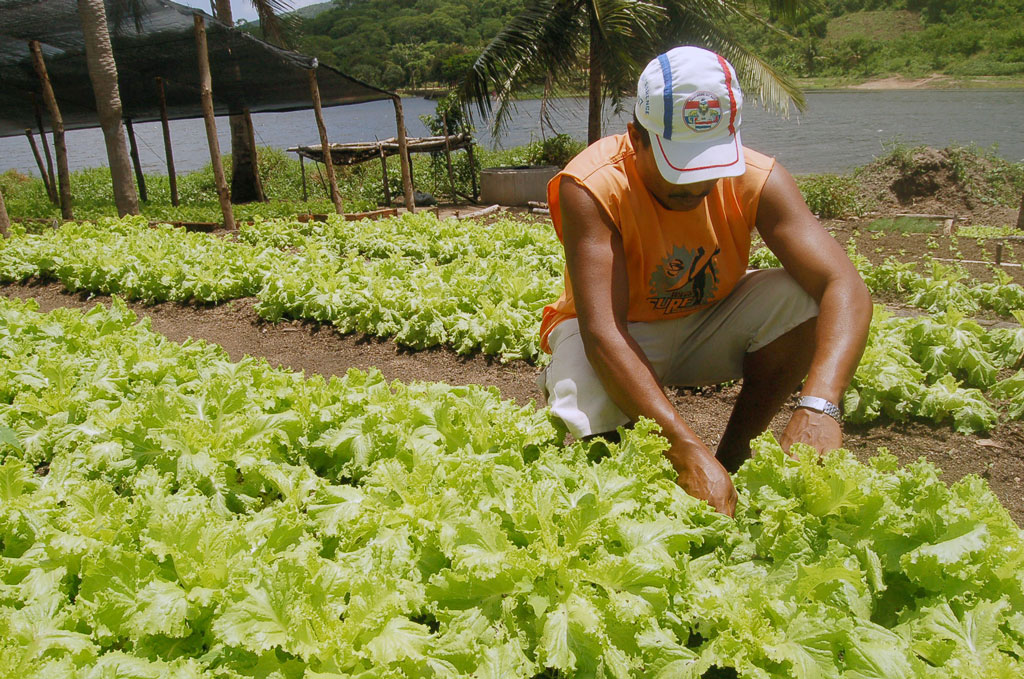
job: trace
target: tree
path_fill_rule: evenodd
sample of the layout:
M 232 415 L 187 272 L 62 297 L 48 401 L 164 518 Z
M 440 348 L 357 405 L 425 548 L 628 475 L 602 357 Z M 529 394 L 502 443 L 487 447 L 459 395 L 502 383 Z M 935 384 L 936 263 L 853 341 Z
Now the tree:
M 103 132 L 112 181 L 115 204 L 119 215 L 139 214 L 138 200 L 126 143 L 122 119 L 122 106 L 119 91 L 117 70 L 109 35 L 104 0 L 78 0 L 78 11 L 84 37 L 87 66 L 94 93 L 100 125 Z
M 238 113 L 229 116 L 231 135 L 232 163 L 231 203 L 244 203 L 265 200 L 258 174 L 257 153 L 250 133 L 251 119 L 248 114 Z M 280 16 L 292 10 L 289 3 L 284 0 L 250 0 L 257 12 L 264 38 L 278 45 L 285 45 L 288 23 Z M 234 25 L 230 0 L 215 0 L 216 19 L 230 26 Z
M 679 44 L 695 44 L 716 51 L 731 61 L 750 92 L 767 105 L 787 111 L 791 99 L 802 109 L 804 99 L 794 83 L 786 79 L 741 44 L 727 28 L 735 20 L 754 22 L 784 36 L 749 10 L 744 0 L 526 0 L 524 7 L 483 50 L 464 79 L 459 91 L 465 104 L 475 104 L 482 116 L 492 112 L 491 96 L 499 101 L 493 124 L 498 133 L 511 114 L 514 96 L 533 84 L 563 86 L 586 72 L 589 101 L 588 142 L 600 139 L 602 104 L 607 97 L 619 108 L 624 97 L 634 94 L 637 75 L 653 56 Z M 772 10 L 790 14 L 796 7 L 795 0 L 769 0 Z

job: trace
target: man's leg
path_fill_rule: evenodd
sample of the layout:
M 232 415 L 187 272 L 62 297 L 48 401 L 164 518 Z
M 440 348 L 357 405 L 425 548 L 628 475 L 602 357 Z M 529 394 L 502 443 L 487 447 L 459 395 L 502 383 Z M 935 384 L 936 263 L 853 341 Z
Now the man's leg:
M 743 376 L 741 390 L 717 450 L 717 458 L 730 473 L 735 472 L 744 461 L 750 457 L 750 440 L 766 430 L 777 412 L 803 381 L 809 369 L 814 347 L 814 334 L 816 318 L 810 318 L 756 351 L 746 354 L 743 363 Z

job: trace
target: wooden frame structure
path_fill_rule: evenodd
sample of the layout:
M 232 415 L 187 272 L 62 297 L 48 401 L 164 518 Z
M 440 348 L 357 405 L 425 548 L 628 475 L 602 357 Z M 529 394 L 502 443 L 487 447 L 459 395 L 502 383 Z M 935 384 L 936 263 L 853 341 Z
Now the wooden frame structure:
M 403 165 L 403 180 L 409 176 L 409 194 L 412 190 L 411 163 L 411 154 L 444 152 L 451 186 L 454 194 L 454 174 L 450 152 L 457 150 L 466 150 L 472 167 L 474 141 L 469 133 L 459 133 L 452 135 L 443 135 L 405 139 L 404 150 L 401 138 L 394 137 L 382 140 L 364 142 L 334 143 L 328 145 L 331 163 L 325 163 L 324 145 L 306 145 L 287 148 L 287 152 L 298 154 L 300 161 L 307 159 L 326 165 L 350 166 L 377 159 L 381 161 L 383 189 L 386 205 L 391 206 L 391 196 L 387 171 L 387 157 L 399 155 Z M 473 196 L 459 196 L 473 201 L 477 200 L 475 170 L 473 176 Z M 412 203 L 411 196 L 406 196 L 406 207 Z M 303 163 L 303 183 L 305 187 L 305 167 Z M 453 202 L 459 193 L 452 196 Z

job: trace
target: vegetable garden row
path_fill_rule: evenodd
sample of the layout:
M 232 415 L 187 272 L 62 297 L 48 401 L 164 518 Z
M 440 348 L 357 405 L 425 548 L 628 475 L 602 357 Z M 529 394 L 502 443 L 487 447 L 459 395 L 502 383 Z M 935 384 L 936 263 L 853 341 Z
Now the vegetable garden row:
M 676 486 L 659 437 L 643 422 L 616 444 L 570 444 L 541 410 L 516 407 L 485 387 L 386 383 L 378 373 L 306 378 L 250 358 L 233 364 L 219 347 L 196 341 L 176 344 L 151 331 L 116 298 L 109 308 L 39 314 L 33 304 L 0 299 L 0 675 L 21 678 L 244 677 L 295 679 L 594 677 L 673 679 L 724 676 L 813 679 L 1014 678 L 1024 675 L 1024 539 L 984 482 L 974 476 L 947 487 L 927 462 L 901 467 L 887 454 L 862 465 L 844 451 L 792 460 L 767 435 L 756 443 L 757 455 L 736 474 L 739 499 L 735 520 L 715 513 Z M 138 290 L 157 290 L 146 272 L 172 261 L 173 240 L 193 249 L 180 274 L 167 265 L 167 298 L 233 277 L 228 249 L 251 256 L 253 278 L 286 262 L 352 267 L 348 250 L 290 236 L 284 252 L 128 227 L 78 242 L 80 259 L 111 266 L 72 272 L 68 254 L 49 260 L 60 275 Z M 439 274 L 449 262 L 516 257 L 483 239 L 478 252 L 421 252 L 423 268 Z M 117 251 L 132 239 L 151 247 L 125 269 Z M 872 331 L 873 343 L 896 331 L 887 318 Z M 30 241 L 4 246 L 5 267 Z M 39 254 L 63 236 L 54 233 L 35 241 Z M 384 246 L 381 263 L 402 258 Z M 206 273 L 202 261 L 224 269 Z
M 461 353 L 480 352 L 511 360 L 545 361 L 536 337 L 541 308 L 559 294 L 563 264 L 561 250 L 548 223 L 506 217 L 484 226 L 422 214 L 381 221 L 309 223 L 272 219 L 242 227 L 237 240 L 166 227 L 150 229 L 141 218 L 107 219 L 95 224 L 71 224 L 40 234 L 20 234 L 0 244 L 0 280 L 59 279 L 68 290 L 115 294 L 152 303 L 167 300 L 213 302 L 255 296 L 257 313 L 273 322 L 284 317 L 329 322 L 340 330 L 394 338 L 398 343 L 419 349 L 444 344 Z M 884 414 L 895 420 L 918 418 L 950 424 L 960 432 L 986 431 L 1003 419 L 1024 417 L 1024 372 L 1020 372 L 1024 333 L 1019 323 L 988 330 L 965 315 L 984 309 L 1007 317 L 1024 307 L 1024 288 L 999 277 L 988 283 L 974 284 L 958 268 L 933 262 L 928 273 L 893 259 L 875 267 L 854 251 L 850 253 L 873 293 L 900 294 L 908 303 L 933 313 L 934 317 L 898 318 L 877 309 L 866 354 L 844 401 L 849 420 L 864 423 Z M 778 265 L 771 253 L 764 248 L 753 253 L 755 266 Z

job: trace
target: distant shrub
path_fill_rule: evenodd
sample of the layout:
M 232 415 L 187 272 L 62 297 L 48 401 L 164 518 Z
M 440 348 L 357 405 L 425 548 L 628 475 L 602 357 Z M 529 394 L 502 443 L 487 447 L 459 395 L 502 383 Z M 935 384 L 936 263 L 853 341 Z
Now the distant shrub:
M 569 135 L 562 133 L 540 141 L 534 141 L 527 145 L 527 158 L 528 164 L 537 165 L 554 165 L 562 168 L 587 146 L 584 142 L 578 141 Z
M 810 210 L 821 218 L 839 218 L 849 216 L 858 216 L 864 213 L 864 207 L 858 196 L 857 184 L 853 177 L 826 173 L 827 174 L 809 175 L 797 179 L 798 186 Z

